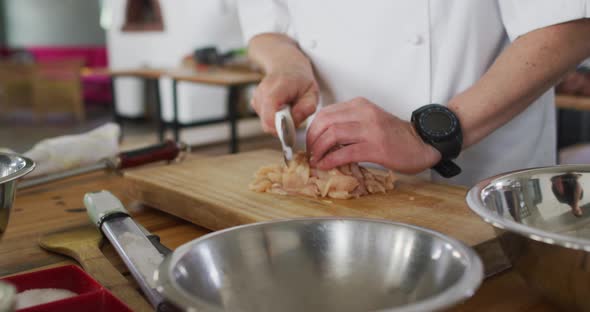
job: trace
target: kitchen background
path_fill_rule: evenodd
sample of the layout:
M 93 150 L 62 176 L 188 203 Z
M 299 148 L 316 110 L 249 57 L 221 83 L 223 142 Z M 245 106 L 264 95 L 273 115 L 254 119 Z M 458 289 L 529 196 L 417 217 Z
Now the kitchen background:
M 113 119 L 113 97 L 124 131 L 122 147 L 132 147 L 156 142 L 156 97 L 159 91 L 161 103 L 161 118 L 169 123 L 172 119 L 172 82 L 162 77 L 157 86 L 135 77 L 123 77 L 116 80 L 112 91 L 110 79 L 103 74 L 93 74 L 96 69 L 159 68 L 175 68 L 181 66 L 195 49 L 212 46 L 223 52 L 244 47 L 236 14 L 235 3 L 231 0 L 177 0 L 173 1 L 141 0 L 134 1 L 118 0 L 0 0 L 0 58 L 0 89 L 0 145 L 22 153 L 43 138 L 86 131 Z M 191 123 L 199 120 L 221 118 L 226 115 L 227 88 L 209 86 L 187 82 L 178 82 L 178 118 L 181 123 Z M 559 142 L 563 162 L 590 162 L 590 153 L 584 144 L 590 141 L 590 115 L 582 105 L 567 105 L 559 109 Z M 35 74 L 30 67 L 69 59 L 81 60 L 81 67 L 71 67 L 60 74 L 75 73 L 66 84 L 53 86 L 57 91 L 40 98 L 26 98 L 23 94 L 42 87 L 35 86 Z M 220 124 L 182 129 L 180 138 L 195 146 L 208 145 L 226 141 L 229 133 L 228 124 Z M 590 93 L 590 78 L 582 67 L 579 72 L 571 74 L 559 90 L 583 101 Z M 242 140 L 253 137 L 257 143 L 273 140 L 264 136 L 255 118 L 246 118 L 239 122 L 239 135 Z M 79 92 L 81 98 L 68 107 L 61 93 Z M 129 27 L 129 19 L 138 17 L 151 26 L 142 28 Z M 22 63 L 23 67 L 9 70 L 1 64 L 9 61 Z M 247 102 L 249 92 L 245 92 L 243 102 Z

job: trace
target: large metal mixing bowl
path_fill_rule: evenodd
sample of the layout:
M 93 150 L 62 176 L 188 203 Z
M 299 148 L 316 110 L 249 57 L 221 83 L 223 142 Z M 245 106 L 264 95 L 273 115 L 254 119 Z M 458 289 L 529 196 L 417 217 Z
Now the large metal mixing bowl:
M 8 224 L 11 210 L 13 204 L 16 191 L 16 180 L 21 177 L 27 174 L 34 169 L 34 162 L 27 158 L 12 154 L 0 153 L 0 238 L 1 238 Z
M 487 222 L 493 225 L 498 233 L 502 247 L 514 266 L 532 288 L 567 311 L 590 311 L 590 166 L 566 165 L 517 171 L 489 178 L 475 185 L 467 194 L 467 202 L 470 208 Z
M 157 289 L 171 302 L 188 311 L 285 311 L 329 312 L 364 311 L 437 311 L 451 306 L 471 296 L 481 283 L 483 274 L 481 261 L 472 249 L 455 240 L 433 231 L 405 224 L 363 219 L 333 218 L 310 218 L 252 224 L 212 233 L 182 246 L 164 260 L 155 274 Z

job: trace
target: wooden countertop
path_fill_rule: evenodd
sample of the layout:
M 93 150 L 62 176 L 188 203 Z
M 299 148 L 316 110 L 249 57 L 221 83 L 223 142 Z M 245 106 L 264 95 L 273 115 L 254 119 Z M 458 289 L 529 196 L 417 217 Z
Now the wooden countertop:
M 117 77 L 130 76 L 151 79 L 156 79 L 165 76 L 169 76 L 179 81 L 183 81 L 208 84 L 224 86 L 257 83 L 262 79 L 263 75 L 257 72 L 241 69 L 215 68 L 213 67 L 208 70 L 176 69 L 133 68 L 125 69 L 91 68 L 84 68 L 81 73 L 82 76 L 103 75 Z M 556 94 L 555 104 L 558 109 L 568 109 L 586 111 L 590 111 L 590 97 L 576 96 L 570 95 Z
M 560 109 L 567 109 L 583 111 L 590 111 L 590 97 L 579 96 L 565 95 L 556 95 L 556 107 Z
M 262 74 L 252 71 L 240 70 L 221 68 L 212 68 L 208 70 L 200 71 L 186 69 L 170 70 L 164 73 L 164 76 L 168 76 L 179 81 L 209 84 L 222 86 L 233 85 L 245 85 L 259 82 L 262 78 Z
M 135 219 L 150 231 L 160 236 L 162 243 L 171 248 L 175 248 L 182 244 L 207 233 L 207 230 L 162 212 L 138 204 L 126 196 L 125 188 L 126 182 L 120 175 L 101 173 L 94 173 L 19 191 L 17 195 L 10 224 L 0 245 L 0 277 L 17 273 L 74 263 L 65 257 L 47 252 L 38 247 L 37 242 L 42 234 L 90 223 L 82 202 L 84 193 L 103 189 L 111 191 L 122 200 Z M 486 280 L 473 298 L 449 311 L 515 311 L 534 311 L 543 312 L 556 311 L 527 289 L 522 279 L 514 272 L 510 270 Z M 110 245 L 106 245 L 103 250 L 108 259 L 126 276 L 130 278 L 126 269 Z
M 196 70 L 184 68 L 141 68 L 119 69 L 109 69 L 105 68 L 93 69 L 85 69 L 82 73 L 83 76 L 98 75 L 103 75 L 115 77 L 124 77 L 126 76 L 150 79 L 156 79 L 162 77 L 170 77 L 178 81 L 182 81 L 222 86 L 245 85 L 259 82 L 262 78 L 262 74 L 254 71 L 242 69 L 215 67 L 209 67 L 208 69 L 200 70 Z

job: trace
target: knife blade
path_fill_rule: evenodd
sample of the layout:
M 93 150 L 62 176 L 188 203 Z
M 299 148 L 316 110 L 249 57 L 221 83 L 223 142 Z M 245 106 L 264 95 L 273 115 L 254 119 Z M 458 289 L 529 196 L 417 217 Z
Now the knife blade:
M 296 131 L 293 119 L 291 113 L 291 107 L 287 105 L 275 113 L 275 127 L 282 147 L 285 164 L 287 164 L 293 157 L 296 138 Z
M 92 221 L 110 242 L 125 264 L 139 285 L 148 300 L 157 311 L 161 311 L 162 307 L 166 305 L 164 298 L 156 289 L 153 279 L 153 274 L 164 259 L 164 255 L 157 249 L 154 246 L 134 220 L 130 217 L 120 200 L 111 193 L 107 191 L 100 191 L 85 194 L 84 201 L 89 216 Z

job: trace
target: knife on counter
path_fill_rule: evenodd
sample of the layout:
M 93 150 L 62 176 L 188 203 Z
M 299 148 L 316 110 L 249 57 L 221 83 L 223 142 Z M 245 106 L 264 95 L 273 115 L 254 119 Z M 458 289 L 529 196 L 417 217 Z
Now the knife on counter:
M 159 161 L 172 161 L 178 158 L 183 153 L 190 152 L 190 146 L 184 143 L 168 140 L 163 143 L 142 148 L 130 151 L 122 152 L 112 157 L 103 159 L 94 164 L 49 174 L 45 176 L 30 178 L 19 182 L 18 189 L 24 189 L 66 178 L 106 169 L 111 170 L 122 170 L 139 166 Z
M 293 159 L 295 146 L 296 142 L 296 130 L 292 116 L 291 112 L 291 108 L 288 104 L 281 109 L 275 113 L 275 126 L 277 134 L 281 143 L 285 163 L 287 166 L 289 161 Z

